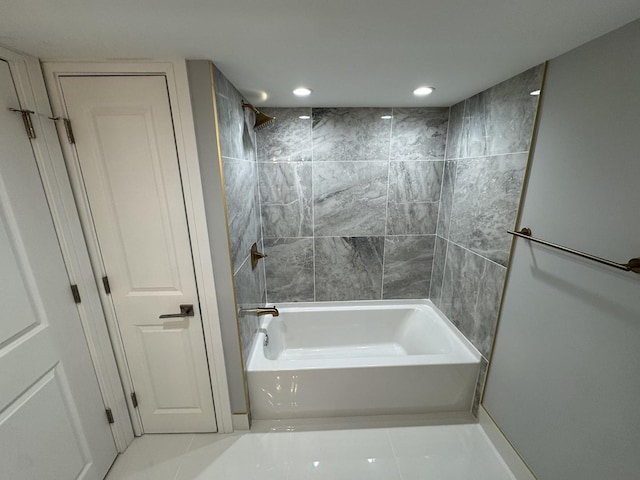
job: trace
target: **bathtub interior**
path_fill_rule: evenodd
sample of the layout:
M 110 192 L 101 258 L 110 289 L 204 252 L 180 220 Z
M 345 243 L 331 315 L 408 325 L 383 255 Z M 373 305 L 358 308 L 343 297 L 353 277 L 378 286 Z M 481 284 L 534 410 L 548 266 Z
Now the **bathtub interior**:
M 269 342 L 263 347 L 264 336 L 260 335 L 255 348 L 265 360 L 325 360 L 383 357 L 389 358 L 412 357 L 412 361 L 421 361 L 416 357 L 433 356 L 447 356 L 470 362 L 479 361 L 479 354 L 457 331 L 437 309 L 426 302 L 416 303 L 385 302 L 362 304 L 289 304 L 281 306 L 279 317 L 265 316 L 261 326 L 267 331 Z

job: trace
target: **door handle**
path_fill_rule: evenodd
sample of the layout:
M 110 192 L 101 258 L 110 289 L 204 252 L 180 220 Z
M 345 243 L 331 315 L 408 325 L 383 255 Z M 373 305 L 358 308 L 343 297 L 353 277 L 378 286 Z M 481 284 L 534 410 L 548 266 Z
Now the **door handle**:
M 177 318 L 194 316 L 194 308 L 192 304 L 184 304 L 180 306 L 180 313 L 170 314 L 163 314 L 159 316 L 160 319 L 169 318 Z

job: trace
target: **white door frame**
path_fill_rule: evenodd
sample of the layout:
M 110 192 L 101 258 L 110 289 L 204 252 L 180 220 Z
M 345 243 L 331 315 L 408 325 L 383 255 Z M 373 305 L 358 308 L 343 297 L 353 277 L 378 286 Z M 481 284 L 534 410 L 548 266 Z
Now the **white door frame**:
M 167 79 L 169 99 L 172 113 L 179 164 L 199 299 L 218 431 L 224 433 L 233 432 L 232 418 L 219 318 L 205 213 L 204 203 L 186 67 L 185 60 L 145 62 L 69 62 L 45 61 L 42 66 L 49 93 L 52 108 L 55 116 L 66 118 L 59 76 L 70 75 L 162 75 Z M 63 154 L 75 198 L 75 205 L 88 235 L 80 239 L 86 241 L 94 271 L 88 272 L 93 284 L 105 274 L 85 192 L 81 180 L 78 160 L 75 149 L 67 140 L 63 122 L 57 121 L 57 127 Z M 104 310 L 104 315 L 111 337 L 111 346 L 120 370 L 121 384 L 124 389 L 131 412 L 136 412 L 131 403 L 132 382 L 127 368 L 123 345 L 111 300 L 102 289 L 96 289 Z M 136 434 L 142 434 L 142 425 L 137 415 L 132 415 L 131 421 Z M 96 355 L 94 362 L 102 365 L 105 359 L 100 355 Z M 117 371 L 109 371 L 109 376 L 118 375 Z M 113 389 L 110 383 L 104 385 L 107 390 Z
M 8 62 L 16 88 L 21 108 L 35 112 L 31 117 L 36 136 L 31 142 L 60 246 L 70 283 L 78 286 L 82 301 L 77 306 L 104 403 L 106 408 L 110 408 L 116 422 L 111 427 L 117 450 L 122 453 L 134 438 L 121 382 L 117 375 L 116 365 L 101 307 L 89 263 L 89 259 L 64 162 L 52 115 L 39 61 L 35 58 L 10 51 L 0 47 L 0 57 Z

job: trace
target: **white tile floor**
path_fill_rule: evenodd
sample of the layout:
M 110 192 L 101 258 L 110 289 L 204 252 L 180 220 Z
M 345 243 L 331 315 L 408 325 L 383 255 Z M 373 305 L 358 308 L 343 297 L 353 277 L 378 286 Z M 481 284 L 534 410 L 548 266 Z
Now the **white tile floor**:
M 238 480 L 242 479 L 277 480 L 320 479 L 341 480 L 376 479 L 393 480 L 515 480 L 479 425 L 446 425 L 438 426 L 293 432 L 248 433 L 223 435 L 207 434 L 165 435 L 146 435 L 135 440 L 125 453 L 117 459 L 106 480 Z

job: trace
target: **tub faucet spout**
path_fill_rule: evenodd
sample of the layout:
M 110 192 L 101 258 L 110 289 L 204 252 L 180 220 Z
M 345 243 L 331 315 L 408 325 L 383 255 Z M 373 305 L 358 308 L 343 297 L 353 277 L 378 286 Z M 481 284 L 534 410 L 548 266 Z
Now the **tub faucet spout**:
M 240 309 L 240 314 L 252 314 L 258 316 L 267 315 L 269 314 L 275 317 L 279 316 L 279 312 L 275 305 L 272 307 L 261 308 L 249 309 Z

